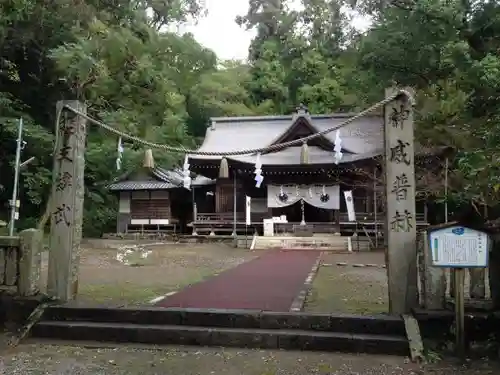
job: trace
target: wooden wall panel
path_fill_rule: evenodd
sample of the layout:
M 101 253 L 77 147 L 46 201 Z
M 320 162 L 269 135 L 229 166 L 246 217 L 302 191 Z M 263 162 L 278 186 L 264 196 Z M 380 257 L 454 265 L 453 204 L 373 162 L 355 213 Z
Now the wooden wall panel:
M 119 197 L 119 213 L 130 213 L 131 210 L 130 205 L 130 200 L 131 194 L 128 190 L 124 192 L 120 192 Z
M 132 198 L 130 203 L 131 215 L 131 219 L 171 219 L 171 209 L 170 200 L 167 193 L 161 198 L 157 196 L 153 199 L 136 199 Z
M 233 180 L 229 179 L 218 179 L 216 185 L 215 199 L 216 207 L 216 213 L 226 213 L 234 211 L 234 203 L 233 199 L 234 193 L 234 189 Z M 244 211 L 245 195 L 241 181 L 236 181 L 236 186 L 237 212 L 241 212 Z

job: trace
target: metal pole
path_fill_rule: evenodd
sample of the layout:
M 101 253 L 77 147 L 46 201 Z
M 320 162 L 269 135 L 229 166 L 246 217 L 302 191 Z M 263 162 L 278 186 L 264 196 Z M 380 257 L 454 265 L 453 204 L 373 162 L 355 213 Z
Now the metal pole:
M 197 205 L 195 197 L 194 187 L 195 186 L 191 185 L 192 205 L 192 217 L 193 215 L 192 222 L 192 235 L 196 235 L 197 234 L 196 230 L 197 214 Z
M 15 163 L 14 180 L 12 196 L 10 217 L 9 230 L 9 236 L 13 236 L 15 227 L 16 214 L 17 204 L 18 182 L 19 178 L 20 160 L 22 145 L 22 140 L 23 120 L 24 119 L 20 118 L 18 128 L 18 133 L 16 153 Z
M 236 182 L 236 170 L 233 170 L 233 221 L 233 229 L 234 245 L 236 248 L 237 244 L 237 234 L 236 230 L 237 226 L 237 200 L 236 193 L 237 195 Z
M 449 168 L 448 164 L 449 162 L 447 157 L 445 160 L 445 188 L 445 221 L 447 224 L 448 220 L 448 168 Z
M 192 208 L 193 222 L 197 221 L 197 210 L 195 197 L 194 186 L 191 186 L 192 204 Z
M 374 178 L 373 183 L 373 196 L 374 216 L 374 221 L 375 241 L 375 246 L 378 250 L 378 236 L 378 226 L 377 219 L 378 221 L 377 208 L 377 204 L 378 206 L 377 199 L 377 180 L 376 182 L 377 174 L 377 168 L 376 166 L 374 167 L 373 178 Z

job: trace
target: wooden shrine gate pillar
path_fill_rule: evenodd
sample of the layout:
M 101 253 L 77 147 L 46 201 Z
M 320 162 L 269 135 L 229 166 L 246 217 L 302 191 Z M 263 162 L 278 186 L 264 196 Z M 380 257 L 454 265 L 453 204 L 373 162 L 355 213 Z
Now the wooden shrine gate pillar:
M 237 179 L 235 180 L 228 178 L 219 178 L 216 182 L 215 203 L 216 207 L 215 208 L 216 213 L 225 213 L 234 212 L 234 183 L 236 183 L 236 192 L 237 208 L 237 212 L 242 212 L 244 203 L 243 196 L 244 195 L 243 188 L 241 181 Z
M 415 155 L 414 140 L 413 109 L 409 99 L 403 94 L 384 107 L 385 151 L 386 218 L 387 247 L 386 252 L 386 258 L 388 277 L 389 305 L 389 312 L 393 314 L 400 314 L 409 313 L 411 309 L 418 306 L 416 228 L 416 212 L 415 197 L 416 193 L 414 159 Z M 394 94 L 395 89 L 386 89 L 386 97 Z M 411 94 L 412 89 L 405 89 Z
M 47 289 L 49 296 L 54 297 L 63 302 L 75 298 L 78 288 L 78 273 L 82 232 L 84 192 L 84 161 L 86 129 L 86 120 L 70 111 L 64 110 L 62 118 L 63 122 L 58 130 L 58 142 L 54 155 L 53 172 L 55 179 L 52 188 L 52 194 L 49 200 L 50 208 L 50 223 L 48 281 Z M 56 104 L 58 112 L 65 105 L 86 114 L 86 105 L 78 101 L 61 101 Z

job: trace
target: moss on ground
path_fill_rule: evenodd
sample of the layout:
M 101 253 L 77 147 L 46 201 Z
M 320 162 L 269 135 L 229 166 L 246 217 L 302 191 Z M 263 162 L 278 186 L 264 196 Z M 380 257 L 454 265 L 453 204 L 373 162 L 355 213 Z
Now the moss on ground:
M 358 314 L 371 314 L 384 313 L 388 311 L 387 287 L 387 283 L 385 275 L 385 270 L 374 268 L 363 268 L 332 266 L 321 266 L 313 282 L 311 290 L 306 300 L 304 310 L 310 312 L 340 312 Z

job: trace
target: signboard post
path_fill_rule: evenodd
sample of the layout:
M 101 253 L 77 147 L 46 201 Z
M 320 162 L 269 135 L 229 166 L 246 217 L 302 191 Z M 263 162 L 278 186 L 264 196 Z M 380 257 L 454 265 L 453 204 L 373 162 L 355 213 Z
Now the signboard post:
M 463 357 L 465 354 L 466 343 L 465 336 L 465 322 L 464 291 L 465 269 L 470 268 L 486 268 L 488 264 L 488 255 L 490 243 L 489 236 L 484 232 L 457 225 L 452 225 L 446 227 L 429 230 L 429 237 L 432 265 L 435 267 L 441 267 L 454 269 L 455 295 L 455 322 L 456 334 L 455 334 L 457 354 Z

